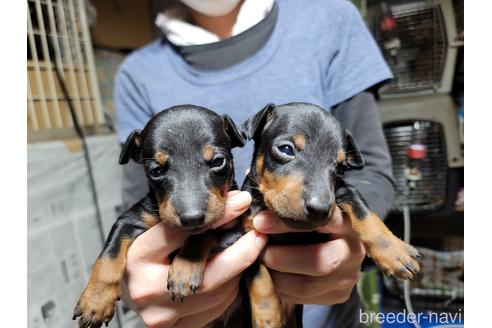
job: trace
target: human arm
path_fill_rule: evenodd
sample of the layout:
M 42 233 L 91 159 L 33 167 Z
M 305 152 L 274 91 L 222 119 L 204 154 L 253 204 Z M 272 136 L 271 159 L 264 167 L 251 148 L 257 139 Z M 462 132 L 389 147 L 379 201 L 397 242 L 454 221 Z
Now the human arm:
M 171 230 L 163 224 L 158 224 L 137 238 L 131 246 L 128 252 L 125 278 L 126 292 L 123 298 L 128 305 L 139 314 L 148 327 L 201 327 L 220 316 L 235 300 L 238 290 L 240 275 L 242 271 L 254 262 L 267 242 L 267 237 L 260 233 L 252 231 L 245 235 L 234 244 L 222 252 L 213 257 L 207 264 L 202 286 L 198 289 L 197 294 L 187 297 L 184 303 L 171 301 L 171 296 L 166 287 L 166 283 L 170 265 L 169 255 L 183 245 L 186 235 L 177 231 Z M 225 218 L 217 224 L 223 224 L 235 218 L 245 211 L 251 202 L 251 198 L 247 192 L 229 192 L 226 204 Z
M 344 180 L 355 187 L 362 195 L 369 205 L 381 218 L 385 217 L 391 207 L 394 195 L 394 185 L 391 167 L 391 159 L 390 155 L 383 132 L 380 114 L 378 109 L 378 105 L 372 93 L 366 92 L 362 92 L 349 100 L 340 104 L 333 109 L 332 113 L 350 133 L 362 154 L 365 161 L 365 167 L 361 170 L 346 171 Z

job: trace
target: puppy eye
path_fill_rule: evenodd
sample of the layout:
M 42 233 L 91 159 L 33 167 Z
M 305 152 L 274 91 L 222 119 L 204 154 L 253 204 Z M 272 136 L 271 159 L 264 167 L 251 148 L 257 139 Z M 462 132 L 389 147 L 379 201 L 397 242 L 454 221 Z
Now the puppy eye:
M 164 168 L 160 167 L 155 167 L 149 170 L 148 173 L 150 177 L 154 180 L 158 180 L 162 178 L 164 176 L 165 172 Z
M 213 171 L 218 171 L 222 170 L 225 166 L 226 164 L 226 160 L 224 156 L 220 154 L 216 155 L 215 156 L 212 160 L 209 165 Z
M 282 153 L 288 156 L 294 156 L 294 151 L 292 147 L 293 146 L 287 145 L 281 145 L 277 146 L 278 150 Z
M 294 145 L 289 142 L 283 142 L 272 146 L 272 153 L 275 158 L 280 162 L 282 163 L 286 163 L 294 159 L 295 157 Z

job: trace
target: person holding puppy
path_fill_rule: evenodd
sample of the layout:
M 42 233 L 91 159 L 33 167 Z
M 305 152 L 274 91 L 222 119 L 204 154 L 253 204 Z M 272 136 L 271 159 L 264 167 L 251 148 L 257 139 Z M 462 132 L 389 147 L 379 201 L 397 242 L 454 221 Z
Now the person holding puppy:
M 238 125 L 268 103 L 309 102 L 329 109 L 351 133 L 366 161 L 366 167 L 363 171 L 347 173 L 346 180 L 357 188 L 373 209 L 383 218 L 391 206 L 393 191 L 390 156 L 385 142 L 373 91 L 392 76 L 377 46 L 355 7 L 347 0 L 199 0 L 166 1 L 166 7 L 156 20 L 156 25 L 163 31 L 163 37 L 130 55 L 120 67 L 115 82 L 115 103 L 118 120 L 118 134 L 122 143 L 131 131 L 143 127 L 152 116 L 164 108 L 185 103 L 200 105 L 230 116 Z M 169 267 L 168 255 L 182 246 L 185 236 L 172 233 L 161 223 L 138 237 L 129 249 L 126 279 L 126 303 L 136 310 L 148 327 L 202 327 L 223 314 L 236 298 L 241 272 L 259 257 L 271 270 L 276 290 L 284 301 L 303 305 L 303 327 L 359 327 L 359 305 L 355 288 L 365 250 L 338 208 L 331 220 L 319 232 L 332 234 L 330 241 L 321 244 L 297 246 L 266 246 L 269 234 L 292 231 L 270 212 L 261 212 L 253 221 L 256 230 L 245 235 L 236 243 L 210 260 L 205 273 L 203 288 L 183 303 L 172 303 L 165 284 Z M 148 192 L 143 169 L 131 164 L 124 166 L 124 203 L 129 206 Z M 244 212 L 252 201 L 248 192 L 229 192 L 225 217 L 219 224 L 226 224 Z M 241 184 L 251 160 L 252 143 L 234 151 L 237 183 Z

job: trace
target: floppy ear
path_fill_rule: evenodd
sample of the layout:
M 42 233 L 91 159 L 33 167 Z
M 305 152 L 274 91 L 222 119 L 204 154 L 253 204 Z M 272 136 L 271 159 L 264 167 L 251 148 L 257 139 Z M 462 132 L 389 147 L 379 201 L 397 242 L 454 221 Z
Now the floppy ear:
M 129 135 L 125 143 L 123 144 L 119 159 L 119 164 L 126 164 L 131 159 L 138 163 L 141 163 L 141 130 L 136 129 Z
M 245 143 L 246 139 L 246 138 L 243 132 L 239 130 L 232 119 L 227 115 L 223 115 L 224 129 L 227 135 L 231 140 L 231 144 L 232 148 L 239 147 L 243 147 Z
M 269 104 L 253 116 L 251 117 L 242 124 L 242 128 L 248 140 L 255 138 L 262 132 L 272 116 L 273 111 L 275 108 L 275 104 Z
M 365 164 L 362 155 L 358 149 L 351 135 L 346 131 L 346 139 L 345 150 L 346 162 L 349 168 L 354 169 L 361 169 L 363 168 Z

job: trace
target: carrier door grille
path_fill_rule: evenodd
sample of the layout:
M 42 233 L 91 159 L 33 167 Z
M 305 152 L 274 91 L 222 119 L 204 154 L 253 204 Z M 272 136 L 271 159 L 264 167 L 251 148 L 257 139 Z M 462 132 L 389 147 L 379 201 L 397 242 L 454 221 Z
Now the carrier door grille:
M 386 58 L 391 67 L 395 78 L 381 92 L 388 94 L 416 91 L 426 89 L 431 89 L 440 84 L 446 55 L 447 40 L 441 11 L 439 6 L 430 1 L 420 1 L 391 7 L 392 12 L 397 24 L 397 35 L 401 42 L 401 47 L 396 57 L 391 57 L 383 50 Z M 382 49 L 384 48 L 379 31 L 374 31 Z
M 401 211 L 403 206 L 408 206 L 412 212 L 434 211 L 444 204 L 446 194 L 447 168 L 446 152 L 443 129 L 441 124 L 429 121 L 406 121 L 385 124 L 384 131 L 392 158 L 393 166 L 393 172 L 396 188 L 395 200 L 393 207 L 393 211 Z M 417 141 L 425 145 L 427 149 L 427 154 L 421 166 L 422 179 L 415 182 L 414 188 L 409 188 L 409 184 L 405 174 L 405 170 L 407 166 L 407 152 L 408 146 Z

